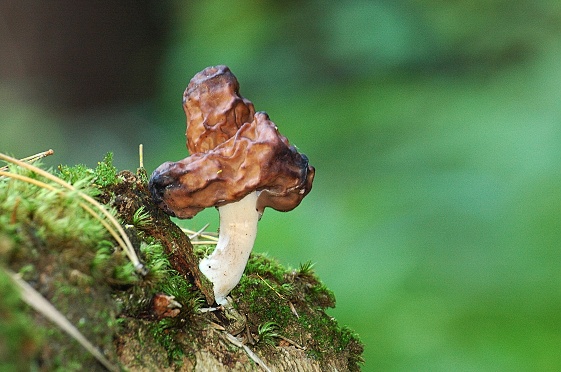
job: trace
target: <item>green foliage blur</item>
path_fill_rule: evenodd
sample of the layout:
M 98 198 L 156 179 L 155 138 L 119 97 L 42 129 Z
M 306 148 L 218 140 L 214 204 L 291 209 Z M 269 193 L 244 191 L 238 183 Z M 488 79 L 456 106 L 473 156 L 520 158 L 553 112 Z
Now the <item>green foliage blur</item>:
M 0 149 L 21 157 L 52 147 L 62 155 L 49 162 L 94 164 L 112 150 L 117 168 L 137 168 L 136 145 L 143 142 L 148 173 L 164 161 L 185 158 L 185 120 L 180 97 L 192 76 L 208 65 L 227 64 L 240 81 L 242 95 L 253 101 L 257 110 L 266 111 L 285 136 L 308 156 L 317 173 L 313 189 L 298 209 L 288 213 L 265 210 L 255 248 L 295 268 L 311 259 L 316 272 L 336 294 L 338 306 L 329 313 L 358 333 L 365 344 L 365 370 L 561 370 L 561 2 L 554 0 L 477 0 L 468 2 L 427 0 L 283 1 L 242 0 L 233 2 L 209 0 L 202 2 L 172 1 L 166 9 L 169 32 L 160 50 L 156 89 L 145 99 L 72 115 L 58 113 L 27 99 L 12 99 L 13 85 L 0 85 Z M 217 228 L 217 212 L 209 209 L 184 224 L 196 230 L 208 222 Z

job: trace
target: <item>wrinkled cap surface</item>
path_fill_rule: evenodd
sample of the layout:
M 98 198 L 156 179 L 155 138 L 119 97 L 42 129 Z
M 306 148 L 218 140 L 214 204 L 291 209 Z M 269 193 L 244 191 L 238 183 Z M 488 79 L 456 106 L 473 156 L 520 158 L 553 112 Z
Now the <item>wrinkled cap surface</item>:
M 153 198 L 168 214 L 183 218 L 191 218 L 205 208 L 238 201 L 251 192 L 259 192 L 256 208 L 261 215 L 267 206 L 280 211 L 288 211 L 296 207 L 311 189 L 315 171 L 305 155 L 299 153 L 278 130 L 265 113 L 255 113 L 253 104 L 239 94 L 239 83 L 227 66 L 220 65 L 206 68 L 193 77 L 184 93 L 183 104 L 187 119 L 187 145 L 191 156 L 181 161 L 164 163 L 153 172 L 149 184 Z
M 183 95 L 183 105 L 187 120 L 187 146 L 190 154 L 209 151 L 232 137 L 244 123 L 252 121 L 255 111 L 252 102 L 242 97 L 239 93 L 239 84 L 236 78 L 227 66 L 219 66 L 209 67 L 198 73 L 192 78 Z
M 167 213 L 180 218 L 191 218 L 206 207 L 219 206 L 239 200 L 251 192 L 258 191 L 259 195 L 256 208 L 261 214 L 266 206 L 281 211 L 293 210 L 311 190 L 315 169 L 309 165 L 307 157 L 299 153 L 278 130 L 265 113 L 257 112 L 251 122 L 243 124 L 233 137 L 206 152 L 196 153 L 178 162 L 167 162 L 158 167 L 151 176 L 150 187 L 154 201 Z

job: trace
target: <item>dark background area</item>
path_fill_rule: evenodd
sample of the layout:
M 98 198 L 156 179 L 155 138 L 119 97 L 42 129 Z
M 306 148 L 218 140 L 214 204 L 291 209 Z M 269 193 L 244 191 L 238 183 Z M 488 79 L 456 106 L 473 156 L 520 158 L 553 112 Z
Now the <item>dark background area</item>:
M 255 248 L 293 267 L 309 260 L 339 300 L 331 315 L 358 332 L 366 345 L 364 370 L 553 370 L 561 368 L 561 251 L 561 3 L 556 0 L 476 0 L 471 2 L 424 0 L 374 1 L 207 1 L 203 2 L 161 1 L 0 1 L 0 151 L 22 158 L 53 147 L 56 154 L 44 161 L 48 165 L 84 163 L 92 167 L 110 150 L 119 169 L 137 169 L 139 143 L 144 144 L 145 165 L 149 173 L 162 162 L 187 157 L 182 94 L 192 75 L 209 65 L 228 64 L 240 82 L 242 95 L 253 101 L 257 110 L 266 111 L 282 132 L 307 155 L 317 171 L 314 188 L 298 209 L 288 213 L 265 211 Z M 214 230 L 219 219 L 215 210 L 207 210 L 183 225 L 196 229 L 209 222 Z

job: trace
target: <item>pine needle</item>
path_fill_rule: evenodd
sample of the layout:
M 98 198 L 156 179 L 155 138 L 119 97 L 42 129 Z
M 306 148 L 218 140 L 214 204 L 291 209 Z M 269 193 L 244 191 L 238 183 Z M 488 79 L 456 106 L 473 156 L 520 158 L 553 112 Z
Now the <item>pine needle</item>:
M 43 158 L 54 154 L 54 150 L 50 149 L 49 150 L 30 156 L 20 159 L 21 160 L 19 161 L 32 163 Z M 0 171 L 6 171 L 10 168 L 7 166 L 2 166 L 4 167 L 0 167 Z

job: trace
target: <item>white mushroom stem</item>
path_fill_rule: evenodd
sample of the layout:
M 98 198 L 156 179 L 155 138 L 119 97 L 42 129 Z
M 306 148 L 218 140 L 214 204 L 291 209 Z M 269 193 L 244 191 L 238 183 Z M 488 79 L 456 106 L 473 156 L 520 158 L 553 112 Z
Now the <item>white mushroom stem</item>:
M 237 202 L 227 204 L 218 208 L 220 216 L 220 228 L 218 242 L 213 253 L 200 261 L 199 266 L 202 273 L 213 283 L 215 300 L 220 305 L 227 305 L 226 297 L 239 282 L 243 273 L 253 247 L 257 232 L 257 225 L 259 218 L 259 214 L 256 209 L 258 192 L 252 192 Z

